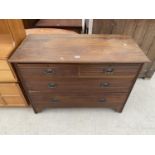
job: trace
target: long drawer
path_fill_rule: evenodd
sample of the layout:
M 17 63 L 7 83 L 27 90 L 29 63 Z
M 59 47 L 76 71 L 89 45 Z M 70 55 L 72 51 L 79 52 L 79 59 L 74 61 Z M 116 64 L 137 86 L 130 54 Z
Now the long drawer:
M 17 64 L 17 67 L 21 75 L 26 78 L 39 79 L 45 79 L 51 77 L 90 77 L 88 78 L 95 77 L 129 77 L 134 78 L 140 66 L 139 64 Z
M 65 95 L 67 96 L 54 95 L 50 93 L 32 93 L 30 96 L 30 98 L 33 104 L 37 107 L 39 106 L 39 108 L 48 107 L 115 107 L 124 104 L 125 101 L 127 97 L 127 93 L 105 93 L 101 95 L 83 96 Z
M 27 104 L 25 99 L 22 93 L 18 84 L 16 83 L 0 83 L 0 106 L 26 106 Z
M 132 84 L 133 80 L 129 78 L 121 78 L 123 79 L 117 78 L 92 78 L 70 78 L 58 79 L 52 78 L 54 79 L 42 81 L 34 80 L 26 80 L 24 81 L 25 85 L 26 86 L 29 93 L 34 92 L 48 92 L 52 93 L 69 94 L 77 93 L 80 94 L 90 94 L 108 92 L 128 92 Z
M 12 68 L 11 67 L 7 62 L 6 60 L 0 60 L 0 82 L 16 82 L 17 80 Z

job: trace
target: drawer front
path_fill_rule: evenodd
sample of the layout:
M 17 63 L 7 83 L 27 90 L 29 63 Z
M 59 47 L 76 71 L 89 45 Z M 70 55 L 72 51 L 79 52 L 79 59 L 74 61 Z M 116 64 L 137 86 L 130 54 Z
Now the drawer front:
M 0 60 L 0 82 L 16 82 L 17 80 L 15 75 L 10 65 L 9 67 L 9 63 L 8 65 L 7 61 L 3 60 Z
M 61 64 L 18 64 L 17 66 L 19 71 L 22 76 L 26 78 L 35 78 L 33 79 L 38 78 L 36 79 L 41 78 L 58 77 L 73 77 L 78 75 L 78 67 L 77 65 Z
M 103 77 L 107 76 L 105 77 L 121 76 L 125 77 L 126 76 L 133 78 L 134 78 L 137 73 L 138 69 L 139 71 L 140 65 L 141 64 L 92 64 L 88 65 L 80 65 L 79 74 L 79 75 L 83 77 L 83 76 L 86 77 L 84 76 L 93 77 Z
M 21 92 L 19 85 L 16 83 L 0 83 L 0 94 L 2 95 L 6 95 L 4 96 L 9 95 L 19 95 Z
M 0 106 L 4 106 L 5 104 L 5 102 L 3 100 L 1 96 L 0 97 Z
M 0 106 L 26 106 L 27 104 L 24 98 L 22 97 L 24 96 L 2 96 L 2 97 L 4 104 Z
M 16 82 L 17 80 L 16 79 L 10 70 L 3 70 L 5 71 L 0 71 L 0 82 Z
M 3 60 L 0 60 L 0 70 L 10 70 L 10 66 L 8 65 L 7 61 Z
M 23 106 L 27 105 L 26 101 L 22 93 L 18 84 L 14 83 L 1 83 L 0 86 L 0 96 L 2 104 L 0 104 L 2 106 Z
M 101 78 L 97 79 L 87 78 L 75 78 L 67 79 L 63 78 L 65 79 L 55 79 L 43 81 L 25 81 L 25 86 L 26 86 L 29 93 L 37 91 L 40 92 L 47 92 L 65 94 L 71 94 L 75 93 L 82 94 L 90 94 L 108 92 L 128 92 L 132 84 L 132 79 L 128 78 L 121 78 L 123 79 L 117 78 Z
M 109 107 L 121 105 L 124 103 L 127 96 L 127 94 L 125 93 L 109 93 L 111 94 L 106 93 L 101 95 L 89 96 L 72 96 L 74 95 L 66 96 L 55 95 L 48 93 L 32 93 L 30 96 L 30 98 L 36 107 L 38 106 L 47 107 Z
M 33 79 L 44 80 L 49 79 L 55 77 L 63 78 L 68 77 L 79 77 L 83 78 L 90 77 L 88 78 L 111 77 L 126 77 L 131 78 L 133 79 L 136 75 L 140 67 L 140 64 L 81 64 L 83 65 L 77 64 L 17 64 L 17 69 L 24 79 L 33 80 Z

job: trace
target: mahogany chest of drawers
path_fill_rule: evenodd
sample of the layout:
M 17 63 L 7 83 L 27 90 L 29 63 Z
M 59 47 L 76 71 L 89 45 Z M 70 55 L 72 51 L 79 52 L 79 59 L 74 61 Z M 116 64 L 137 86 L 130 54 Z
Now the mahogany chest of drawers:
M 122 111 L 125 104 L 135 82 L 141 68 L 144 63 L 149 61 L 135 42 L 130 37 L 117 35 L 29 35 L 23 42 L 11 57 L 9 61 L 12 63 L 20 80 L 25 93 L 35 112 L 39 112 L 43 109 L 51 107 L 53 108 L 58 107 L 108 107 L 120 112 Z

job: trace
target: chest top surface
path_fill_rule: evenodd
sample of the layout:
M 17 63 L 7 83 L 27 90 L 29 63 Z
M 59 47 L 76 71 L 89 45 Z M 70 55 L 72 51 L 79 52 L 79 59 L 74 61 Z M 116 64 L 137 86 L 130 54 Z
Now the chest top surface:
M 148 58 L 145 55 L 136 43 L 131 38 L 127 36 L 115 35 L 29 35 L 16 50 L 10 58 L 9 61 L 13 63 L 140 63 L 149 62 Z

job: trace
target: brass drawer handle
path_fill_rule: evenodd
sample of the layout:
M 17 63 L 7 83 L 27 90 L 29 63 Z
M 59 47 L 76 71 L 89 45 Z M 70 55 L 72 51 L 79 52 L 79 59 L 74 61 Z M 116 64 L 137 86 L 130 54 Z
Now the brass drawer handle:
M 52 98 L 51 101 L 53 103 L 57 103 L 61 101 L 57 98 Z
M 111 73 L 115 70 L 111 67 L 109 67 L 105 69 L 105 72 L 107 73 Z
M 48 86 L 48 88 L 52 88 L 50 89 L 56 88 L 57 84 L 53 83 L 49 83 Z
M 99 103 L 105 103 L 107 101 L 105 100 L 107 99 L 103 98 L 99 100 Z
M 111 86 L 110 85 L 110 83 L 108 82 L 104 82 L 100 84 L 101 89 L 102 88 Z
M 52 69 L 50 68 L 46 68 L 48 69 L 44 70 L 44 73 L 48 75 L 54 74 L 56 72 Z

